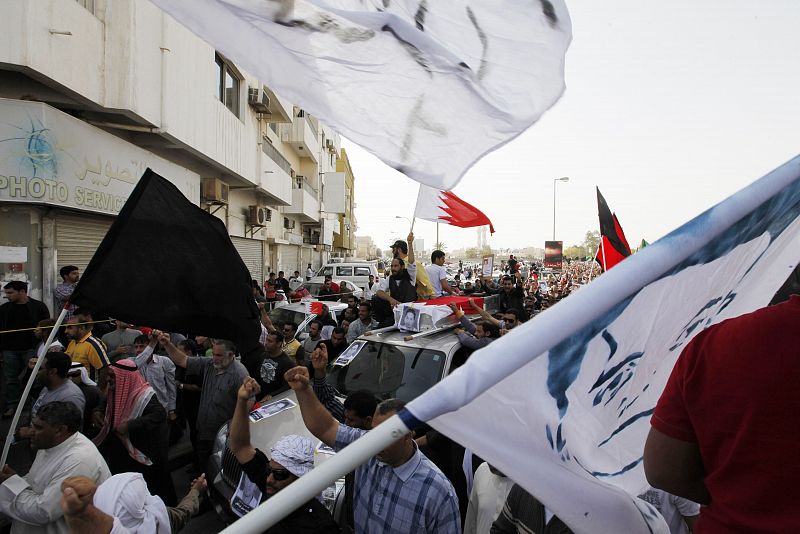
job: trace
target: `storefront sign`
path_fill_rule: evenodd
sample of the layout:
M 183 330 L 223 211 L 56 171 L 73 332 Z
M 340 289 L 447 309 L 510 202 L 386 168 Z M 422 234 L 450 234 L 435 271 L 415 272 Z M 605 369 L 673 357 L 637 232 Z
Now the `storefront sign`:
M 27 253 L 28 251 L 27 247 L 4 246 L 0 246 L 0 263 L 25 263 L 28 261 L 28 257 Z
M 0 116 L 4 117 L 0 124 L 0 201 L 47 204 L 106 214 L 118 213 L 146 168 L 149 167 L 171 181 L 193 202 L 199 203 L 199 175 L 42 103 L 0 99 Z

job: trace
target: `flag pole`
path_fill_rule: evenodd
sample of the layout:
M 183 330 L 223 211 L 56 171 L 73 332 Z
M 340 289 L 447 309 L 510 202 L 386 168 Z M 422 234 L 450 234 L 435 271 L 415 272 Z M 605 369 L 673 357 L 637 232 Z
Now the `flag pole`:
M 319 465 L 296 481 L 280 491 L 253 510 L 222 531 L 222 534 L 260 534 L 289 514 L 319 494 L 333 482 L 350 472 L 389 445 L 399 439 L 410 431 L 401 418 L 397 413 Z
M 0 459 L 0 466 L 6 465 L 8 455 L 15 431 L 25 404 L 38 372 L 44 360 L 44 356 L 47 352 L 48 347 L 51 345 L 66 315 L 68 303 L 62 309 L 46 341 L 42 347 L 43 351 L 41 354 L 37 354 L 37 361 L 32 371 L 18 404 L 10 426 L 8 435 L 3 446 L 2 456 Z
M 602 247 L 602 237 L 601 240 L 600 244 L 596 250 L 595 255 L 592 256 L 592 268 L 591 268 L 589 281 L 591 281 L 594 277 L 593 275 L 594 271 L 593 267 L 596 262 L 597 255 L 600 250 L 601 245 Z
M 605 252 L 604 243 L 602 239 L 602 234 L 601 236 L 601 240 L 600 245 L 602 252 L 603 263 L 601 267 L 601 273 L 608 271 L 607 266 Z

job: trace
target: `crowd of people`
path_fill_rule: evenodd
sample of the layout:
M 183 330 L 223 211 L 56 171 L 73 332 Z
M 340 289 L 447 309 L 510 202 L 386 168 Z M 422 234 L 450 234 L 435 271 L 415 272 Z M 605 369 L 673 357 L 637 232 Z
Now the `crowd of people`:
M 355 391 L 344 399 L 326 379 L 332 363 L 360 334 L 395 323 L 394 306 L 403 303 L 452 295 L 468 297 L 459 304 L 449 304 L 459 325 L 454 331 L 463 347 L 481 349 L 596 277 L 592 262 L 569 262 L 561 272 L 546 272 L 539 263 L 508 258 L 499 277 L 476 276 L 472 266 L 458 266 L 465 279 L 449 279 L 444 251 L 434 251 L 426 267 L 414 257 L 412 234 L 392 244 L 393 257 L 388 277 L 371 281 L 361 299 L 324 284 L 348 305 L 337 323 L 325 309 L 310 325 L 307 338 L 299 340 L 296 323 L 272 324 L 266 304 L 281 291 L 290 299 L 299 299 L 304 281 L 297 270 L 288 281 L 282 271 L 253 287 L 262 312 L 263 357 L 255 371 L 242 365 L 232 341 L 162 331 L 117 320 L 112 325 L 87 310 L 70 308 L 66 324 L 49 346 L 43 346 L 55 323 L 45 305 L 27 295 L 27 284 L 11 282 L 3 287 L 8 303 L 0 307 L 0 345 L 2 349 L 4 417 L 12 416 L 21 400 L 20 393 L 39 358 L 43 358 L 34 389 L 15 434 L 15 448 L 34 454 L 27 474 L 21 476 L 8 464 L 0 472 L 0 511 L 12 520 L 14 532 L 93 533 L 126 532 L 178 532 L 200 508 L 207 485 L 204 474 L 220 427 L 230 420 L 229 448 L 262 502 L 313 469 L 315 442 L 298 435 L 285 435 L 268 451 L 260 450 L 250 437 L 249 413 L 285 390 L 294 390 L 305 426 L 320 441 L 337 452 L 402 409 L 405 403 L 396 399 L 379 401 L 371 391 Z M 345 477 L 346 503 L 338 523 L 318 498 L 305 503 L 267 532 L 396 532 L 569 532 L 568 528 L 534 497 L 494 467 L 478 459 L 469 470 L 466 499 L 459 502 L 453 483 L 435 453 L 436 432 L 416 436 L 412 431 Z M 674 532 L 686 532 L 696 523 L 700 505 L 652 487 L 641 497 L 660 508 Z M 193 450 L 191 469 L 195 477 L 188 491 L 176 491 L 169 472 L 168 449 L 187 429 Z M 63 305 L 80 277 L 76 267 L 65 266 L 55 297 Z M 485 311 L 476 298 L 495 295 L 496 313 Z

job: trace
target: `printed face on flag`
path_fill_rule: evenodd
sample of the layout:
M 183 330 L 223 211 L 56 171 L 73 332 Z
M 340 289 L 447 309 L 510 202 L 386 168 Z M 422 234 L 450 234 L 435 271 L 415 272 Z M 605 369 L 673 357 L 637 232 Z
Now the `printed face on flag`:
M 800 157 L 714 208 L 639 253 L 561 303 L 474 354 L 467 363 L 409 405 L 408 411 L 504 471 L 515 470 L 515 481 L 532 493 L 576 532 L 663 532 L 666 526 L 652 507 L 635 497 L 647 487 L 642 464 L 643 449 L 654 408 L 681 350 L 704 328 L 766 306 L 797 264 L 797 252 L 800 248 Z M 496 417 L 497 406 L 503 406 L 505 417 Z M 572 330 L 557 332 L 559 326 Z M 470 431 L 480 425 L 481 433 Z M 575 495 L 582 495 L 576 507 Z

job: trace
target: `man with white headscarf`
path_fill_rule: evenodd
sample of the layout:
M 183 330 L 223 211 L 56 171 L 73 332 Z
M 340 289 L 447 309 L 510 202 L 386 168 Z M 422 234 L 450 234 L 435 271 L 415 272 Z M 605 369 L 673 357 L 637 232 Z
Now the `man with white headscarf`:
M 246 475 L 261 491 L 263 501 L 280 491 L 311 470 L 314 465 L 314 443 L 307 437 L 292 435 L 285 436 L 273 445 L 270 458 L 250 443 L 249 414 L 252 404 L 250 400 L 260 394 L 260 388 L 256 380 L 247 376 L 238 391 L 235 412 L 231 421 L 229 447 Z M 264 534 L 328 534 L 339 533 L 340 529 L 322 503 L 315 498 L 302 505 L 274 526 L 267 530 Z
M 84 477 L 75 477 L 67 479 L 61 484 L 62 494 L 61 505 L 71 534 L 175 534 L 184 528 L 192 516 L 198 512 L 200 493 L 206 489 L 207 485 L 204 474 L 192 481 L 190 490 L 176 507 L 167 507 L 159 497 L 150 494 L 142 475 L 138 473 L 124 473 L 112 476 L 98 487 L 91 479 Z

